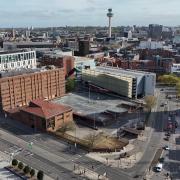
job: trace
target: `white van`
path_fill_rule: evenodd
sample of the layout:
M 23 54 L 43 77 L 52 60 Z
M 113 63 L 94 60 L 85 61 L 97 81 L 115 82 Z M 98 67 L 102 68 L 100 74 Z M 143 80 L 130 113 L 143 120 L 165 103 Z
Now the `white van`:
M 158 163 L 155 168 L 156 172 L 161 172 L 162 170 L 162 163 Z

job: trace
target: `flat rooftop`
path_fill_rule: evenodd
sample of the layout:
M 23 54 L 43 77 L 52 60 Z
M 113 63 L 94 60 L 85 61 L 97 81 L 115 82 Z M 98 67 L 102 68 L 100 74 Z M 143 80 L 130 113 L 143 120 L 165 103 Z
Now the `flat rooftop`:
M 53 68 L 51 69 L 46 69 L 46 67 L 31 69 L 20 68 L 20 69 L 5 71 L 1 71 L 0 74 L 0 78 L 8 77 L 19 76 L 17 75 L 28 74 L 33 73 L 42 72 L 54 69 L 56 69 L 53 65 Z
M 0 51 L 0 55 L 11 54 L 20 53 L 27 52 L 31 52 L 33 50 L 25 50 L 19 49 L 21 50 L 8 51 Z
M 125 76 L 133 78 L 140 77 L 148 74 L 150 75 L 154 73 L 139 71 L 130 70 L 126 70 L 119 68 L 114 67 L 102 66 L 97 66 L 96 68 L 91 71 L 93 71 L 101 73 L 114 75 L 119 76 L 117 75 L 124 76 Z
M 39 42 L 25 41 L 21 41 L 19 42 L 5 42 L 2 44 L 9 45 L 53 45 L 53 42 L 48 42 L 42 41 L 44 42 Z

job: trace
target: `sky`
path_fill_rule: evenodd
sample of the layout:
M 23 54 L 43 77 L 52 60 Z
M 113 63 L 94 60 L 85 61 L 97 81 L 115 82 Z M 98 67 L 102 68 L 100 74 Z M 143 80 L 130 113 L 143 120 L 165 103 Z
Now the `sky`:
M 108 7 L 113 9 L 114 16 L 112 20 L 112 26 L 135 25 L 147 25 L 153 23 L 165 25 L 169 26 L 173 26 L 180 25 L 180 0 L 1 0 L 0 5 L 0 27 L 31 27 L 29 26 L 38 27 L 63 26 L 107 26 L 108 20 L 106 16 Z

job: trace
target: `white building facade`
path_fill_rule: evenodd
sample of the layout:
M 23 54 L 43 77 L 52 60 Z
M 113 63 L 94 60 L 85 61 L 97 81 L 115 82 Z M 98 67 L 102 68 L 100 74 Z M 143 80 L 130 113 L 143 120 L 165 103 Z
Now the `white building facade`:
M 7 53 L 5 52 L 0 54 L 0 71 L 13 70 L 23 68 L 28 68 L 35 69 L 36 67 L 36 55 L 35 51 L 26 51 L 28 52 L 23 52 Z
M 176 64 L 174 63 L 171 68 L 171 73 L 180 73 L 180 64 Z

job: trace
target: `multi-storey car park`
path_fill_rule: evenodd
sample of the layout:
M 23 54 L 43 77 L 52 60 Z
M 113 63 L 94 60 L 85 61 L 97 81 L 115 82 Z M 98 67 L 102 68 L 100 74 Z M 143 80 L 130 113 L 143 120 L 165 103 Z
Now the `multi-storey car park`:
M 4 51 L 6 52 L 0 52 L 0 71 L 13 70 L 23 68 L 29 68 L 33 69 L 36 68 L 36 55 L 35 51 L 18 51 L 10 52 Z
M 122 96 L 130 98 L 136 98 L 145 96 L 150 95 L 154 95 L 156 80 L 156 75 L 153 73 L 145 72 L 141 71 L 125 70 L 119 68 L 105 67 L 104 67 L 100 66 L 102 67 L 97 67 L 94 69 L 86 69 L 82 70 L 82 80 L 103 88 Z

